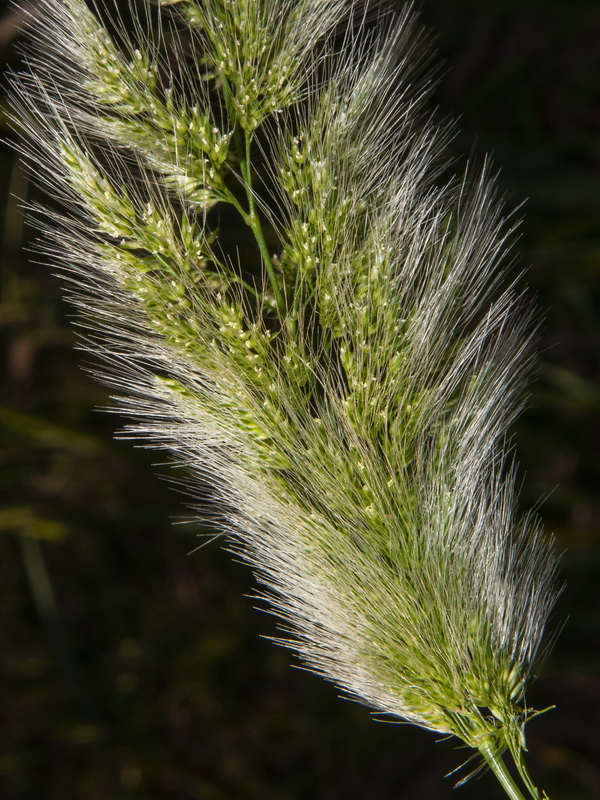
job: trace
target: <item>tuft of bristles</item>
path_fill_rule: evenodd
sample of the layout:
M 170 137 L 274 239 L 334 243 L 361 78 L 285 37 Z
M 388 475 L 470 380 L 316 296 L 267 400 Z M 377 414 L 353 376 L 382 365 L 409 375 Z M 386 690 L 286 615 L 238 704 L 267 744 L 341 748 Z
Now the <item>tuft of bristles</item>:
M 273 611 L 284 621 L 286 642 L 305 664 L 375 710 L 460 739 L 482 752 L 510 794 L 499 756 L 509 748 L 532 797 L 539 797 L 522 764 L 525 688 L 535 668 L 544 629 L 556 596 L 554 555 L 534 516 L 516 516 L 515 471 L 506 434 L 523 404 L 523 383 L 530 369 L 534 314 L 510 276 L 512 225 L 505 220 L 488 166 L 451 178 L 445 152 L 449 131 L 436 125 L 427 113 L 429 49 L 410 8 L 395 16 L 380 4 L 335 0 L 186 0 L 158 7 L 145 0 L 128 8 L 128 22 L 76 0 L 40 0 L 35 7 L 39 20 L 27 71 L 13 78 L 14 116 L 24 133 L 23 152 L 38 180 L 59 203 L 46 213 L 45 250 L 58 265 L 87 326 L 86 346 L 103 358 L 103 377 L 122 393 L 118 408 L 135 420 L 129 432 L 173 453 L 199 487 L 211 487 L 212 504 L 229 545 L 252 565 Z M 241 257 L 219 231 L 219 215 L 228 206 L 254 240 L 254 254 Z

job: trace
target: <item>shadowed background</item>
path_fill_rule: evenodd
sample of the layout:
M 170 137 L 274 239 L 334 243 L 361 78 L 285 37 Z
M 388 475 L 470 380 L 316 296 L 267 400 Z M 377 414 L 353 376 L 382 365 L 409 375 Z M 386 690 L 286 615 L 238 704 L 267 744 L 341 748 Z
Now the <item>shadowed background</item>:
M 57 279 L 22 250 L 36 235 L 24 222 L 15 196 L 32 199 L 36 195 L 11 152 L 3 100 L 0 190 L 2 384 L 0 388 L 0 796 L 9 800 L 112 800 L 116 798 L 187 800 L 388 800 L 501 799 L 501 789 L 487 776 L 455 792 L 443 775 L 462 763 L 469 753 L 411 726 L 374 723 L 366 709 L 338 698 L 335 688 L 291 666 L 291 655 L 260 637 L 275 633 L 274 621 L 253 609 L 251 575 L 212 543 L 188 556 L 200 543 L 198 524 L 172 525 L 186 514 L 181 501 L 157 475 L 169 474 L 156 455 L 112 439 L 121 421 L 95 410 L 107 403 L 108 393 L 85 374 Z M 530 407 L 514 431 L 522 469 L 524 509 L 542 500 L 541 514 L 564 554 L 561 568 L 568 585 L 557 610 L 556 621 L 569 619 L 527 700 L 534 707 L 558 706 L 528 726 L 531 773 L 553 800 L 600 799 L 600 497 L 600 360 L 600 9 L 597 2 L 557 0 L 421 0 L 422 17 L 436 34 L 445 69 L 436 98 L 442 114 L 460 115 L 460 132 L 452 146 L 456 154 L 491 152 L 510 204 L 526 201 L 521 235 L 522 265 L 532 265 L 527 279 L 545 313 L 538 381 L 533 386 Z M 0 14 L 0 56 L 3 66 L 19 67 L 14 13 L 3 4 Z

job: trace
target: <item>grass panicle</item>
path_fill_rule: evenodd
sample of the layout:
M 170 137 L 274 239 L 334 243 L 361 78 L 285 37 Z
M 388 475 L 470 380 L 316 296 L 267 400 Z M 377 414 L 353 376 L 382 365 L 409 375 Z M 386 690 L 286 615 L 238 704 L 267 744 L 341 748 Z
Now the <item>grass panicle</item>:
M 175 455 L 201 487 L 209 486 L 227 544 L 253 566 L 271 608 L 283 621 L 282 641 L 297 652 L 303 663 L 373 709 L 462 740 L 480 752 L 513 800 L 524 797 L 501 760 L 508 749 L 531 798 L 541 798 L 523 764 L 526 686 L 535 671 L 544 629 L 556 597 L 555 558 L 535 516 L 516 513 L 515 470 L 507 432 L 523 405 L 523 388 L 531 366 L 535 315 L 512 273 L 513 226 L 498 197 L 489 165 L 452 176 L 445 149 L 452 129 L 435 123 L 426 106 L 432 88 L 427 40 L 410 8 L 396 15 L 381 4 L 333 0 L 182 0 L 157 5 L 141 0 L 120 16 L 75 0 L 41 0 L 28 69 L 13 78 L 13 116 L 24 133 L 22 151 L 40 183 L 58 201 L 45 211 L 45 251 L 61 272 L 86 327 L 85 346 L 102 358 L 102 377 L 121 392 L 117 407 L 133 420 L 127 432 Z M 237 214 L 237 228 L 220 223 Z

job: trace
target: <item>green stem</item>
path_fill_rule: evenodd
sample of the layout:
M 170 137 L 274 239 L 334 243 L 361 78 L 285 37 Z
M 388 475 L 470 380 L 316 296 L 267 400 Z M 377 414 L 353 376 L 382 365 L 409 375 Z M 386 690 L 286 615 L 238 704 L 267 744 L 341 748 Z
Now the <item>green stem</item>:
M 280 287 L 264 235 L 259 215 L 257 211 L 255 198 L 252 186 L 252 176 L 251 155 L 252 135 L 248 130 L 244 131 L 246 141 L 242 141 L 240 126 L 236 121 L 236 116 L 227 82 L 224 80 L 222 89 L 224 98 L 234 130 L 233 136 L 240 163 L 241 172 L 248 205 L 248 213 L 244 210 L 236 199 L 231 194 L 231 201 L 251 229 L 259 249 L 267 276 L 275 297 L 278 312 L 282 323 L 286 320 L 290 324 L 290 318 L 287 312 L 287 304 L 283 293 Z
M 508 797 L 512 800 L 526 800 L 526 798 L 518 788 L 508 770 L 503 760 L 494 748 L 488 744 L 484 744 L 479 749 L 485 760 L 495 775 L 505 791 Z M 539 795 L 532 795 L 538 800 Z
M 528 771 L 524 760 L 522 750 L 515 754 L 515 753 L 511 751 L 513 756 L 514 761 L 518 770 L 522 780 L 533 798 L 536 800 L 540 800 L 541 795 L 534 783 Z M 543 793 L 543 798 L 547 800 L 547 796 Z
M 282 321 L 286 318 L 287 312 L 286 302 L 282 292 L 273 266 L 273 262 L 267 246 L 259 216 L 257 212 L 255 198 L 252 185 L 251 150 L 252 137 L 251 132 L 245 131 L 245 146 L 244 159 L 242 163 L 242 174 L 248 203 L 249 213 L 246 218 L 247 223 L 250 227 L 256 240 L 270 284 L 274 293 L 279 313 Z

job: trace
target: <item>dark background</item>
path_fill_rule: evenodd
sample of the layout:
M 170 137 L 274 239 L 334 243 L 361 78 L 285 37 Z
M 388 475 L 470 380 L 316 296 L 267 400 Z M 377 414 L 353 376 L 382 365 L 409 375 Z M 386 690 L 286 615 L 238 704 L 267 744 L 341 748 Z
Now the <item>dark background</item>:
M 12 136 L 3 117 L 5 144 L 0 151 L 1 343 L 3 356 L 0 407 L 0 796 L 6 800 L 112 800 L 116 798 L 187 800 L 369 800 L 503 797 L 490 775 L 456 791 L 444 776 L 470 754 L 411 726 L 378 724 L 363 707 L 339 699 L 335 690 L 318 678 L 290 667 L 291 656 L 260 637 L 274 633 L 274 623 L 244 596 L 252 589 L 252 576 L 212 544 L 188 556 L 199 542 L 195 525 L 172 525 L 184 513 L 182 501 L 157 475 L 168 474 L 156 456 L 112 439 L 120 420 L 95 410 L 107 403 L 107 393 L 83 372 L 57 279 L 22 250 L 35 234 L 25 226 L 15 196 L 32 197 L 32 190 L 9 149 Z M 522 468 L 524 508 L 543 500 L 541 513 L 563 556 L 562 573 L 568 584 L 555 619 L 568 621 L 527 700 L 533 707 L 558 706 L 528 725 L 529 761 L 535 778 L 554 800 L 600 798 L 600 586 L 599 415 L 600 170 L 600 6 L 590 0 L 422 0 L 421 9 L 446 65 L 436 100 L 443 114 L 460 115 L 461 132 L 453 146 L 457 153 L 492 152 L 502 187 L 514 206 L 526 200 L 521 236 L 522 265 L 532 265 L 527 278 L 547 319 L 540 339 L 541 363 L 528 410 L 514 431 Z M 4 5 L 0 19 L 0 59 L 14 67 L 19 63 L 9 10 Z

